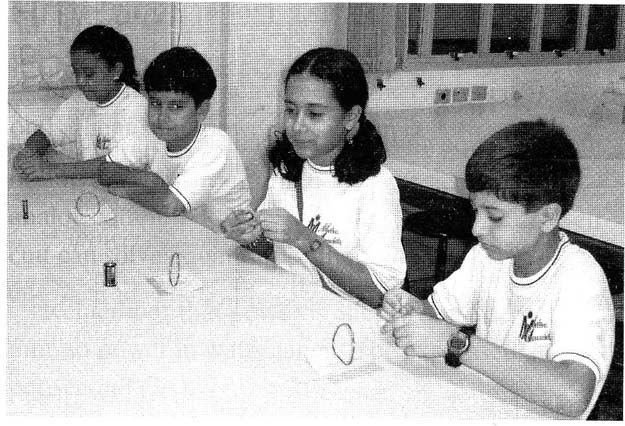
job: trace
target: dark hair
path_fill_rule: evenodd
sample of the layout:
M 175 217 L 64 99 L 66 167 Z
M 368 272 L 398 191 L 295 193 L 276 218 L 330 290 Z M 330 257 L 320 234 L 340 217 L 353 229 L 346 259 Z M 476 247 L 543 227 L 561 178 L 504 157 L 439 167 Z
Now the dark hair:
M 143 80 L 146 91 L 170 91 L 188 94 L 193 98 L 196 107 L 200 106 L 203 101 L 211 99 L 216 89 L 216 77 L 210 65 L 203 56 L 191 47 L 174 47 L 159 54 L 148 66 L 144 74 Z
M 120 62 L 123 66 L 123 70 L 120 76 L 119 80 L 129 86 L 138 91 L 140 90 L 140 85 L 137 77 L 132 46 L 126 37 L 110 27 L 102 25 L 96 25 L 87 28 L 80 33 L 74 40 L 70 48 L 70 53 L 80 51 L 84 51 L 92 54 L 96 54 L 101 57 L 111 68 Z
M 368 85 L 363 68 L 354 54 L 346 50 L 324 47 L 308 51 L 294 62 L 287 73 L 285 86 L 293 75 L 308 74 L 329 83 L 333 89 L 335 98 L 344 111 L 348 111 L 358 104 L 362 109 L 358 131 L 354 136 L 351 143 L 346 143 L 334 162 L 334 172 L 339 182 L 355 184 L 379 173 L 380 167 L 386 160 L 386 153 L 382 139 L 375 127 L 365 116 L 365 110 L 368 99 Z M 298 156 L 285 133 L 277 133 L 276 144 L 270 149 L 269 158 L 274 168 L 286 179 L 292 181 L 300 181 L 304 160 Z
M 543 120 L 518 122 L 496 132 L 479 145 L 470 158 L 465 169 L 466 187 L 471 192 L 488 191 L 494 193 L 501 200 L 520 204 L 530 213 L 547 204 L 556 203 L 560 205 L 563 217 L 571 208 L 579 185 L 581 172 L 576 148 L 560 126 Z

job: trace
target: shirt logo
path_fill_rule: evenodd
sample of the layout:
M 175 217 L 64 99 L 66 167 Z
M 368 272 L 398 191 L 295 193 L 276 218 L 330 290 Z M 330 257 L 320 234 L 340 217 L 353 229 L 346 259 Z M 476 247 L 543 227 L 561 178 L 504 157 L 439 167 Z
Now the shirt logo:
M 96 148 L 100 150 L 106 150 L 110 149 L 111 139 L 106 137 L 99 134 L 98 134 L 96 138 Z
M 327 223 L 321 225 L 320 215 L 317 215 L 313 218 L 311 218 L 307 227 L 312 231 L 320 236 L 325 240 L 330 243 L 341 244 L 341 239 L 337 237 L 331 238 L 325 238 L 329 234 L 338 235 L 339 233 L 331 224 Z
M 522 340 L 529 342 L 540 340 L 550 340 L 550 336 L 548 332 L 543 334 L 535 335 L 534 334 L 537 329 L 543 329 L 540 331 L 547 331 L 547 325 L 542 322 L 541 320 L 534 316 L 533 312 L 529 311 L 526 315 L 524 315 L 520 330 L 519 337 Z

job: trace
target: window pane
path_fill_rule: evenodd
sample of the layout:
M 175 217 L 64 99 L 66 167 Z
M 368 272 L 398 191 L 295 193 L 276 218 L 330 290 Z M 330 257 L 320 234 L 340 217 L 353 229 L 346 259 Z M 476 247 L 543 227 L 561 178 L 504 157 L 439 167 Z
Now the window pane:
M 542 42 L 541 51 L 552 51 L 556 49 L 563 50 L 573 49 L 575 46 L 575 40 L 578 12 L 578 5 L 545 5 L 542 35 Z
M 590 7 L 590 12 L 587 37 L 586 42 L 586 50 L 613 49 L 616 47 L 616 29 L 618 14 L 618 5 L 600 5 Z
M 408 10 L 409 33 L 408 36 L 408 54 L 419 54 L 418 49 L 419 37 L 421 26 L 422 4 L 418 3 L 416 4 L 410 4 Z
M 532 6 L 527 4 L 523 5 L 517 4 L 496 4 L 494 8 L 492 26 L 491 52 L 503 52 L 507 50 L 516 51 L 528 51 L 530 42 L 530 30 L 532 15 Z
M 435 4 L 435 10 L 432 48 L 432 54 L 447 54 L 451 52 L 477 52 L 477 41 L 479 21 L 479 4 Z

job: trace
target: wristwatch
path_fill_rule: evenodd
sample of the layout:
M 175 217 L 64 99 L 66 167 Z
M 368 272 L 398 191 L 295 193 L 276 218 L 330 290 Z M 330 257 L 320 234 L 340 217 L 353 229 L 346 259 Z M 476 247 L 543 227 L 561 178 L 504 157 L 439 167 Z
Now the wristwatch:
M 445 363 L 452 367 L 457 367 L 461 365 L 460 356 L 468 350 L 470 346 L 470 336 L 474 334 L 475 332 L 473 327 L 463 326 L 458 329 L 455 333 L 451 335 L 447 343 L 448 351 L 445 356 Z

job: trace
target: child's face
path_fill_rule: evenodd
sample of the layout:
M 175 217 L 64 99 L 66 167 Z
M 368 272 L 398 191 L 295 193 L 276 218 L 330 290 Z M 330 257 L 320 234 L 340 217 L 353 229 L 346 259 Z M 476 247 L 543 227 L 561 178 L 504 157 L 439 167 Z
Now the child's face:
M 71 64 L 77 85 L 87 100 L 101 104 L 105 103 L 112 99 L 119 91 L 121 84 L 118 79 L 123 69 L 122 63 L 112 67 L 97 54 L 87 52 L 83 50 L 79 50 L 70 53 L 70 58 Z
M 475 211 L 475 222 L 471 230 L 491 259 L 500 260 L 512 258 L 516 259 L 533 254 L 537 249 L 537 245 L 542 234 L 547 231 L 540 210 L 528 213 L 522 205 L 501 200 L 489 191 L 470 193 L 471 203 Z
M 148 123 L 151 130 L 158 138 L 166 142 L 167 148 L 171 151 L 177 151 L 184 148 L 192 142 L 197 132 L 198 127 L 205 117 L 203 111 L 205 103 L 197 109 L 193 99 L 189 94 L 185 93 L 169 91 L 150 91 L 148 95 L 149 106 L 148 107 Z
M 310 160 L 314 163 L 321 166 L 328 166 L 333 164 L 335 159 L 341 151 L 346 141 L 346 125 L 350 118 L 350 114 L 345 112 L 336 99 L 330 84 L 308 74 L 292 75 L 286 84 L 285 97 L 285 109 L 284 116 L 286 133 L 299 157 Z

